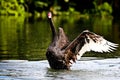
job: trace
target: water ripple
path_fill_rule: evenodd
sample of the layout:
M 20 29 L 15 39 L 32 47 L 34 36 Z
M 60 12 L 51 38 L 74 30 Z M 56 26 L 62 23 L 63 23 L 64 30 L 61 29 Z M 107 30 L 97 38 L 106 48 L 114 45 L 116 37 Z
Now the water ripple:
M 39 61 L 34 61 L 18 60 L 9 60 L 1 61 L 0 64 L 0 80 L 119 80 L 120 78 L 120 58 L 117 58 L 113 59 L 109 59 L 95 60 L 83 61 L 79 61 L 71 67 L 71 70 L 53 70 L 49 68 L 49 64 L 48 64 L 47 60 Z

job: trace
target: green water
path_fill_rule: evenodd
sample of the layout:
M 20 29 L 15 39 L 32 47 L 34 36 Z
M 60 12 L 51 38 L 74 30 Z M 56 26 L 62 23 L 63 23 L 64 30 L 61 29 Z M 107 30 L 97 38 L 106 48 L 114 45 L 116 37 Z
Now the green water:
M 46 50 L 50 43 L 51 39 L 51 33 L 47 18 L 43 18 L 37 19 L 37 20 L 20 17 L 4 16 L 0 16 L 0 60 L 12 59 L 31 60 L 42 60 L 46 59 L 45 54 Z M 70 16 L 57 16 L 53 17 L 53 18 L 56 28 L 61 27 L 65 30 L 65 32 L 71 41 L 84 30 L 87 29 L 96 33 L 103 36 L 108 40 L 112 42 L 114 42 L 120 44 L 120 20 L 116 20 L 111 17 L 102 18 L 100 17 L 92 16 L 83 18 L 78 15 L 72 15 Z M 119 57 L 120 55 L 120 49 L 118 48 L 115 52 L 103 54 L 99 54 L 92 52 L 88 53 L 83 56 L 85 56 L 90 57 L 88 56 L 95 57 Z

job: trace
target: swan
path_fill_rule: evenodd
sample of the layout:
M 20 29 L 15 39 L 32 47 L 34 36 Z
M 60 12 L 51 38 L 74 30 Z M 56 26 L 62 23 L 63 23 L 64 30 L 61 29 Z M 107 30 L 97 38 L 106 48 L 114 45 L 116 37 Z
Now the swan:
M 85 30 L 81 33 L 71 42 L 69 41 L 67 36 L 66 35 L 64 31 L 61 27 L 59 27 L 58 32 L 57 32 L 53 23 L 52 17 L 52 13 L 50 12 L 48 12 L 48 15 L 47 15 L 50 26 L 52 33 L 52 40 L 50 44 L 47 49 L 46 53 L 46 57 L 48 61 L 51 68 L 54 69 L 65 69 L 69 70 L 72 64 L 81 58 L 82 55 L 86 52 L 92 51 L 104 53 L 105 52 L 113 52 L 118 46 L 118 44 L 114 43 L 111 42 L 105 39 L 101 36 L 92 32 L 88 31 L 90 30 Z

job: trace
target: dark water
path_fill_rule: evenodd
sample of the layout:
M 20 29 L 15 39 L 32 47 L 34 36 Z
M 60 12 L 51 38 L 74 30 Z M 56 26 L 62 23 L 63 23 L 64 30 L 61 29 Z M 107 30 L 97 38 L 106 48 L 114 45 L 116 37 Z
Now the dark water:
M 41 18 L 36 20 L 32 19 L 28 19 L 21 17 L 17 17 L 5 16 L 1 16 L 0 19 L 0 60 L 14 59 L 23 60 L 41 60 L 45 59 L 45 53 L 47 48 L 50 43 L 51 39 L 51 33 L 50 28 L 48 23 L 47 18 Z M 72 40 L 84 30 L 87 29 L 105 37 L 107 40 L 120 44 L 120 20 L 116 20 L 111 17 L 102 17 L 104 18 L 94 16 L 88 17 L 83 18 L 78 15 L 75 16 L 73 15 L 69 16 L 56 16 L 54 18 L 53 17 L 56 28 L 61 27 L 65 30 L 65 32 L 69 38 L 71 40 Z M 120 50 L 118 47 L 118 50 L 112 53 L 101 54 L 97 54 L 92 52 L 86 54 L 83 56 L 101 57 L 119 57 L 120 55 Z

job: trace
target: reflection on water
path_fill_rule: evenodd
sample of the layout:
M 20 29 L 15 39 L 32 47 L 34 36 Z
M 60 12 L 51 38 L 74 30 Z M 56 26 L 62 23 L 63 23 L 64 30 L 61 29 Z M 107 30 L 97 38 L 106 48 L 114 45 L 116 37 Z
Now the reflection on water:
M 51 33 L 47 19 L 39 19 L 33 22 L 29 22 L 25 20 L 26 19 L 20 17 L 16 18 L 16 17 L 1 16 L 0 19 L 0 59 L 12 59 L 37 60 L 41 60 L 45 59 L 45 52 L 47 48 L 50 43 L 51 39 Z M 113 20 L 112 18 L 108 18 L 92 17 L 94 16 L 87 18 L 80 18 L 80 17 L 76 15 L 75 17 L 67 16 L 54 17 L 55 24 L 58 28 L 60 26 L 64 28 L 66 34 L 69 36 L 70 40 L 72 40 L 81 32 L 86 29 L 88 29 L 91 31 L 93 31 L 98 34 L 102 35 L 107 39 L 111 41 L 119 44 L 120 42 L 120 20 Z M 93 54 L 93 52 L 92 51 L 90 55 L 89 53 L 84 56 L 87 56 L 110 57 L 115 57 L 120 56 L 120 52 L 118 49 L 116 52 L 109 54 Z
M 0 59 L 28 59 L 32 60 L 31 59 L 35 60 L 40 59 L 46 59 L 44 58 L 46 57 L 42 56 L 46 54 L 44 53 L 47 47 L 50 42 L 50 38 L 48 32 L 49 32 L 49 28 L 47 28 L 48 24 L 47 26 L 47 22 L 46 20 L 42 20 L 39 22 L 32 23 L 24 22 L 24 20 L 20 20 L 20 18 L 16 18 L 18 19 L 11 17 L 6 17 L 4 18 L 0 18 L 1 19 L 0 26 L 1 24 L 0 29 L 0 53 L 1 57 Z

